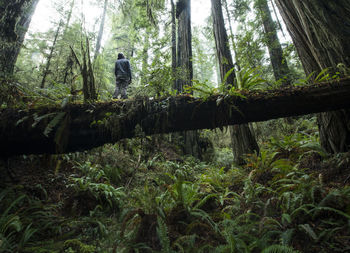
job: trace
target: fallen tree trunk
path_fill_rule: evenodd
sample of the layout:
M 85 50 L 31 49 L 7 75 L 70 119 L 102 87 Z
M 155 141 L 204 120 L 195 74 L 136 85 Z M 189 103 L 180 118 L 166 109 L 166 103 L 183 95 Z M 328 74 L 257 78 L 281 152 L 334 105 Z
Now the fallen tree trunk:
M 0 154 L 5 157 L 22 154 L 65 153 L 86 150 L 108 143 L 114 143 L 122 139 L 154 134 L 200 129 L 211 129 L 224 126 L 307 114 L 341 109 L 350 107 L 350 78 L 310 86 L 289 88 L 271 91 L 246 91 L 241 93 L 246 97 L 220 95 L 212 96 L 204 100 L 187 96 L 170 97 L 156 100 L 143 99 L 91 104 L 71 104 L 63 108 L 41 108 L 26 110 L 4 109 L 0 111 L 1 118 L 0 129 Z

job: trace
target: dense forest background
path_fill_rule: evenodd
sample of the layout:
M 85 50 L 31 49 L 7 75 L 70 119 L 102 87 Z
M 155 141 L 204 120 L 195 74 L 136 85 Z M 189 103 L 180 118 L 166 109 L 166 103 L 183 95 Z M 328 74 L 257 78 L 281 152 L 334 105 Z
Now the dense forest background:
M 325 0 L 209 0 L 200 2 L 210 7 L 209 16 L 198 22 L 192 20 L 193 13 L 198 12 L 192 0 L 105 0 L 101 1 L 51 0 L 53 9 L 45 13 L 36 11 L 43 0 L 0 0 L 0 172 L 0 252 L 265 252 L 350 252 L 350 157 L 349 153 L 350 135 L 348 91 L 350 70 L 350 3 L 346 0 L 334 2 Z M 131 61 L 133 80 L 128 89 L 129 99 L 111 99 L 115 88 L 114 64 L 120 51 Z M 31 22 L 38 14 L 45 23 Z

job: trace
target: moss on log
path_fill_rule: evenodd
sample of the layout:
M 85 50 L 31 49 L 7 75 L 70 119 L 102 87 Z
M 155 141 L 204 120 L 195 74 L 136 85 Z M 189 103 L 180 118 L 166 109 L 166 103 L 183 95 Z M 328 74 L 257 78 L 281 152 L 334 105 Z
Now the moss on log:
M 270 91 L 241 91 L 245 98 L 238 96 L 218 95 L 212 96 L 204 100 L 187 96 L 179 96 L 153 100 L 145 99 L 89 104 L 71 104 L 63 108 L 41 108 L 25 110 L 19 110 L 8 108 L 0 111 L 1 118 L 0 129 L 0 154 L 5 157 L 22 154 L 65 153 L 85 150 L 100 146 L 106 143 L 114 143 L 122 139 L 154 134 L 200 129 L 209 129 L 242 123 L 263 121 L 273 119 L 341 109 L 350 108 L 350 79 L 342 79 L 342 80 L 302 87 L 287 88 Z

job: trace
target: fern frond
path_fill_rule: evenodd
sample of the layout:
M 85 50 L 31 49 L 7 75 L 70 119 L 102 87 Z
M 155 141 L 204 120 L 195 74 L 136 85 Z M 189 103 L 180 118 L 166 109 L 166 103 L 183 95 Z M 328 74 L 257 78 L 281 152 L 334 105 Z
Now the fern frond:
M 66 112 L 59 112 L 61 113 L 57 113 L 57 114 L 49 123 L 46 127 L 43 133 L 46 137 L 48 137 L 50 133 L 53 129 L 55 127 L 58 125 L 66 114 Z
M 272 245 L 267 248 L 266 248 L 261 252 L 264 253 L 299 253 L 299 251 L 295 250 L 292 248 L 288 246 L 282 245 Z
M 315 241 L 319 240 L 318 239 L 318 237 L 315 232 L 309 224 L 300 224 L 302 225 L 297 226 L 301 229 L 311 238 Z
M 168 232 L 167 227 L 164 221 L 158 216 L 157 219 L 158 226 L 157 227 L 157 234 L 160 241 L 160 244 L 162 248 L 162 252 L 167 252 L 171 253 L 172 251 L 170 245 L 170 240 L 168 236 Z

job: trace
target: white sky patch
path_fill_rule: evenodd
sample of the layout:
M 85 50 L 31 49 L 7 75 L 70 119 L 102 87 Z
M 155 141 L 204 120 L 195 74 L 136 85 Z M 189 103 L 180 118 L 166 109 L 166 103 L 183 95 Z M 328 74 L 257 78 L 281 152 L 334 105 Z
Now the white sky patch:
M 192 0 L 191 5 L 191 17 L 192 25 L 195 26 L 202 26 L 205 22 L 206 19 L 210 16 L 211 10 L 211 1 L 209 0 Z
M 44 32 L 48 31 L 52 26 L 53 28 L 53 22 L 57 21 L 58 17 L 57 11 L 54 9 L 53 5 L 52 0 L 43 0 L 38 3 L 37 7 L 30 24 L 29 31 L 31 33 L 40 32 Z
M 41 0 L 38 4 L 30 25 L 29 32 L 33 33 L 36 32 L 45 32 L 54 27 L 54 23 L 60 22 L 59 21 L 60 16 L 55 8 L 55 0 Z M 202 26 L 210 15 L 211 9 L 211 0 L 192 0 L 191 6 L 192 8 L 192 26 Z M 94 22 L 102 13 L 102 9 L 97 11 L 96 10 L 96 6 L 91 5 L 88 1 L 85 1 L 84 6 L 85 17 L 86 23 L 86 27 L 89 31 L 89 25 L 93 26 Z M 80 1 L 78 1 L 75 8 L 79 8 L 81 11 Z M 75 12 L 75 16 L 80 16 L 80 14 Z M 69 9 L 69 4 L 67 4 L 66 9 Z M 107 30 L 110 28 L 106 27 L 104 28 Z
M 57 10 L 57 0 L 41 0 L 38 4 L 30 25 L 29 30 L 30 33 L 39 32 L 45 32 L 57 25 L 59 21 L 62 17 Z M 76 1 L 76 3 L 73 12 L 71 23 L 78 18 L 81 19 L 81 10 L 85 11 L 84 12 L 86 26 L 85 24 L 85 28 L 90 32 L 93 28 L 100 27 L 95 25 L 97 19 L 102 15 L 103 8 L 98 8 L 87 1 L 84 2 L 83 7 L 80 1 Z M 67 3 L 64 7 L 64 11 L 68 13 L 70 6 L 70 1 L 67 1 Z M 67 17 L 63 17 L 64 20 Z

